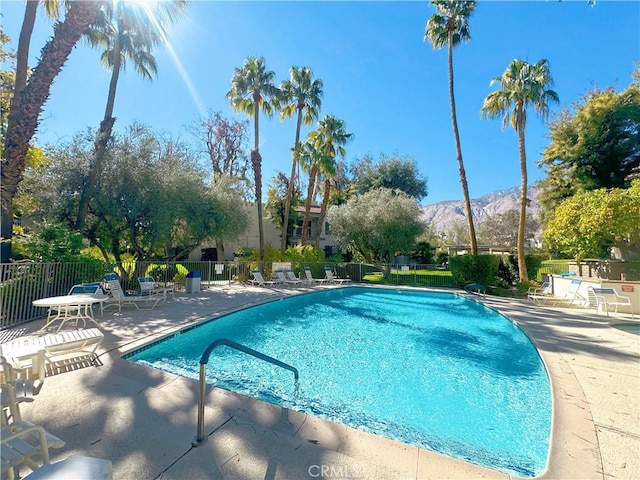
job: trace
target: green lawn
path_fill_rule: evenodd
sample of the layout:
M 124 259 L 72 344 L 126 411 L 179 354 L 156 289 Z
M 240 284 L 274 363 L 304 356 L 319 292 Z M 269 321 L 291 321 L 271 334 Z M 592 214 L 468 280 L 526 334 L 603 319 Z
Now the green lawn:
M 390 278 L 385 279 L 382 272 L 373 272 L 363 276 L 363 281 L 372 283 L 394 285 L 402 284 L 403 285 L 416 285 L 439 286 L 453 286 L 454 284 L 451 272 L 447 270 L 410 270 L 408 274 L 403 274 L 401 270 L 392 270 Z

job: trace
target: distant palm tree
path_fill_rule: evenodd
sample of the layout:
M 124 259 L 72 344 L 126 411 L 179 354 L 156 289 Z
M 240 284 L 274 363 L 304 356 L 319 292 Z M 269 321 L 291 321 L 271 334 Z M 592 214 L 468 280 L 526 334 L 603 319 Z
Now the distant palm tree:
M 40 112 L 49 95 L 52 83 L 63 67 L 71 51 L 78 41 L 82 33 L 96 18 L 104 3 L 100 1 L 75 1 L 70 4 L 63 21 L 55 25 L 54 34 L 41 51 L 40 59 L 20 93 L 20 99 L 15 108 L 12 107 L 7 120 L 8 123 L 0 171 L 0 262 L 6 263 L 10 259 L 13 216 L 13 201 L 24 172 L 26 156 L 29 144 L 37 128 Z
M 300 133 L 302 121 L 309 126 L 318 117 L 323 91 L 323 84 L 321 80 L 313 78 L 313 71 L 308 67 L 295 67 L 290 68 L 290 79 L 282 82 L 280 86 L 282 107 L 280 113 L 281 120 L 290 117 L 297 112 L 296 130 L 291 173 L 285 200 L 281 247 L 282 252 L 286 251 L 289 223 L 289 216 L 295 188 L 295 179 L 300 147 Z
M 104 158 L 115 120 L 113 113 L 119 76 L 128 61 L 132 62 L 137 72 L 145 79 L 151 80 L 157 72 L 157 65 L 151 50 L 165 38 L 164 26 L 177 20 L 182 14 L 187 4 L 187 0 L 173 0 L 147 4 L 123 1 L 108 3 L 106 8 L 101 11 L 96 21 L 85 33 L 85 38 L 91 46 L 104 48 L 101 58 L 103 66 L 112 71 L 104 116 L 99 128 L 95 143 L 95 152 L 88 178 L 81 193 L 75 227 L 80 230 L 83 226 L 88 204 L 104 164 Z
M 266 69 L 264 58 L 247 57 L 242 68 L 235 68 L 231 81 L 231 87 L 226 96 L 235 110 L 243 112 L 254 117 L 254 148 L 251 153 L 251 160 L 254 172 L 259 234 L 259 244 L 260 260 L 264 260 L 264 237 L 262 211 L 262 189 L 261 156 L 259 152 L 259 114 L 261 109 L 268 116 L 272 116 L 274 107 L 278 102 L 279 91 L 273 82 L 275 73 Z
M 318 231 L 316 238 L 315 246 L 319 248 L 321 230 L 325 219 L 330 197 L 331 185 L 331 181 L 337 170 L 336 156 L 345 157 L 345 151 L 344 146 L 354 135 L 345 132 L 345 121 L 337 119 L 335 116 L 328 115 L 318 122 L 318 127 L 313 136 L 312 139 L 316 147 L 321 153 L 319 157 L 319 170 L 324 178 L 323 198 L 318 223 Z M 305 215 L 308 213 L 305 209 Z
M 548 61 L 544 59 L 534 64 L 518 59 L 513 59 L 502 75 L 492 80 L 491 85 L 496 84 L 500 86 L 500 90 L 492 92 L 485 98 L 481 111 L 484 116 L 489 119 L 502 116 L 503 129 L 509 123 L 518 135 L 521 177 L 521 200 L 519 216 L 517 242 L 519 276 L 521 283 L 528 280 L 525 258 L 525 235 L 528 179 L 527 174 L 525 142 L 526 108 L 533 107 L 542 120 L 547 120 L 549 113 L 549 102 L 559 103 L 558 94 L 550 88 L 554 83 L 550 74 Z
M 453 52 L 453 48 L 462 42 L 471 40 L 468 21 L 476 5 L 475 1 L 432 0 L 432 4 L 436 7 L 436 13 L 429 18 L 426 25 L 425 39 L 429 40 L 435 49 L 441 48 L 446 45 L 448 50 L 449 91 L 452 121 L 458 162 L 460 180 L 462 187 L 468 226 L 471 255 L 477 254 L 477 243 L 464 164 L 459 134 L 454 93 Z
M 308 173 L 307 196 L 306 195 L 304 215 L 302 224 L 301 241 L 301 245 L 306 245 L 310 220 L 310 212 L 312 203 L 315 196 L 316 185 L 320 175 L 320 164 L 324 161 L 322 152 L 319 148 L 315 140 L 317 133 L 315 130 L 309 133 L 307 141 L 300 146 L 299 159 L 302 170 Z

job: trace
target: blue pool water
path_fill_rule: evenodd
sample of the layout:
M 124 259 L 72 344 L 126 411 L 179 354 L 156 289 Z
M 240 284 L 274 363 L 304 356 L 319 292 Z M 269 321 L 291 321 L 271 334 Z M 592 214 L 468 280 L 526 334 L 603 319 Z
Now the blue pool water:
M 230 339 L 295 366 L 300 372 L 299 387 L 295 389 L 292 373 L 226 347 L 217 348 L 211 355 L 207 369 L 207 383 L 377 434 L 519 476 L 535 476 L 544 470 L 547 457 L 551 418 L 551 399 L 549 379 L 537 351 L 527 336 L 508 319 L 481 304 L 447 293 L 353 287 L 317 292 L 285 299 L 234 313 L 185 332 L 132 355 L 129 359 L 161 370 L 198 380 L 201 352 L 218 337 Z

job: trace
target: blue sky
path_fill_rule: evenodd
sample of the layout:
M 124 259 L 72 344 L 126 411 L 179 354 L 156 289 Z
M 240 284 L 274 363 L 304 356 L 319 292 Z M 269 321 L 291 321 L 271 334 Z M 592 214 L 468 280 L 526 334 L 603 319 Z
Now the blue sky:
M 117 132 L 135 120 L 151 126 L 154 130 L 192 139 L 185 128 L 209 109 L 238 119 L 247 118 L 232 111 L 225 97 L 234 67 L 240 67 L 247 56 L 264 56 L 268 68 L 276 73 L 276 83 L 288 78 L 290 66 L 310 66 L 325 85 L 321 115 L 332 114 L 346 122 L 346 129 L 355 137 L 346 147 L 347 162 L 371 153 L 376 159 L 381 153 L 413 156 L 422 175 L 427 176 L 429 193 L 422 204 L 462 198 L 449 107 L 446 49 L 434 51 L 430 43 L 423 41 L 425 21 L 435 12 L 429 2 L 326 2 L 233 2 L 192 1 L 185 18 L 169 30 L 175 58 L 166 47 L 157 48 L 158 76 L 151 82 L 140 79 L 132 67 L 121 74 L 115 108 Z M 454 49 L 455 89 L 460 135 L 471 197 L 520 185 L 517 139 L 512 129 L 501 130 L 501 120 L 484 121 L 479 113 L 484 98 L 492 91 L 489 80 L 502 74 L 510 61 L 517 57 L 532 62 L 547 58 L 561 103 L 551 108 L 553 114 L 570 105 L 596 86 L 624 89 L 630 82 L 635 60 L 640 60 L 640 2 L 598 1 L 594 8 L 585 1 L 479 1 L 470 23 L 472 41 Z M 89 127 L 96 128 L 103 116 L 110 75 L 99 63 L 99 52 L 79 43 L 56 81 L 42 115 L 37 140 L 40 145 L 68 141 L 74 133 Z M 261 148 L 265 186 L 277 171 L 290 172 L 290 153 L 295 133 L 295 120 L 282 121 L 276 116 L 261 121 Z M 535 163 L 547 143 L 548 128 L 530 111 L 526 132 L 530 184 L 544 175 Z M 24 10 L 24 1 L 2 1 L 2 24 L 15 49 Z M 40 13 L 32 41 L 30 65 L 35 66 L 41 48 L 52 33 L 51 23 Z

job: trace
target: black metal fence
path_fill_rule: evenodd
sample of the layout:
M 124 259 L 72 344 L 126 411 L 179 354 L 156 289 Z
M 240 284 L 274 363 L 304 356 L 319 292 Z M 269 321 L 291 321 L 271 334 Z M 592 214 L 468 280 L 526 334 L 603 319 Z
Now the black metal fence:
M 131 294 L 138 291 L 138 277 L 151 276 L 159 283 L 179 290 L 184 287 L 188 272 L 199 272 L 202 287 L 231 283 L 244 284 L 249 280 L 253 269 L 261 270 L 265 278 L 270 278 L 275 267 L 289 264 L 298 277 L 305 278 L 304 267 L 310 267 L 314 278 L 325 278 L 324 267 L 329 265 L 337 278 L 348 278 L 357 282 L 398 285 L 453 287 L 453 279 L 449 271 L 442 266 L 428 265 L 384 265 L 380 267 L 366 264 L 356 263 L 251 262 L 247 261 L 221 262 L 193 261 L 173 262 L 137 262 L 114 264 L 98 262 L 54 263 L 17 262 L 0 265 L 0 330 L 39 318 L 44 315 L 44 309 L 32 306 L 33 300 L 67 294 L 73 285 L 89 282 L 103 281 L 106 273 L 114 272 L 118 274 L 123 289 Z

